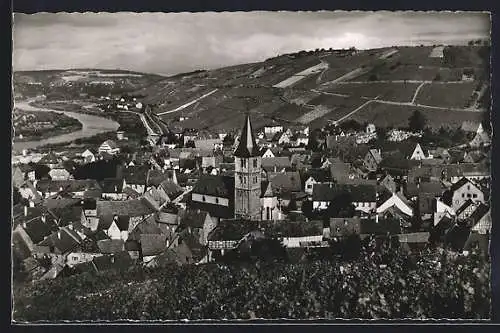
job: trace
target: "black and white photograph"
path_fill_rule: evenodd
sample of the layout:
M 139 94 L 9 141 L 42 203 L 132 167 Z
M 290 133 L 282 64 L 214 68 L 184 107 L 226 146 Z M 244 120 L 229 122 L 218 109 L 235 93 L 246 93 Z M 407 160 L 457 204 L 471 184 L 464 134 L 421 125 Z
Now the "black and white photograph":
M 11 227 L 12 271 L 12 322 L 19 324 L 55 323 L 174 322 L 241 322 L 369 320 L 491 319 L 490 239 L 492 226 L 491 207 L 491 17 L 489 12 L 443 11 L 252 11 L 244 12 L 158 12 L 14 13 L 12 17 L 12 223 Z

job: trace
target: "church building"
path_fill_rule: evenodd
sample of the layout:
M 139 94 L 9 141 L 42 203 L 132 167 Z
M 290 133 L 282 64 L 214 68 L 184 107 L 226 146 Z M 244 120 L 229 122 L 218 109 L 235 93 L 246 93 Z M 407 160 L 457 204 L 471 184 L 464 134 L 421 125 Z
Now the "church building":
M 261 220 L 261 204 L 260 200 L 261 194 L 261 156 L 259 148 L 256 143 L 249 116 L 247 115 L 237 148 L 234 152 L 235 168 L 235 203 L 235 218 L 254 220 Z

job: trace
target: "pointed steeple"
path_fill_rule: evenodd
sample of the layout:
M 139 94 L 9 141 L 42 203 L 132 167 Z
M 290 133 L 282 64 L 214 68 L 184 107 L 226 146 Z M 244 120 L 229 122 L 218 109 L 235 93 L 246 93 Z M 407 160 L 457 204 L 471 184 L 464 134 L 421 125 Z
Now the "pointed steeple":
M 241 157 L 246 158 L 260 155 L 259 154 L 259 149 L 257 145 L 255 140 L 249 115 L 247 114 L 246 120 L 239 140 L 238 146 L 235 151 L 234 154 L 235 157 Z

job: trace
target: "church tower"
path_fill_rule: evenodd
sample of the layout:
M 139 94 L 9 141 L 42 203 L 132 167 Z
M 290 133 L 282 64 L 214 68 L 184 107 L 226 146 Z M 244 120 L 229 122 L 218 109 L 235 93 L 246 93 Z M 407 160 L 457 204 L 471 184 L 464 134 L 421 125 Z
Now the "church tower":
M 247 115 L 245 122 L 239 141 L 238 145 L 234 153 L 235 165 L 235 217 L 253 220 L 261 220 L 260 200 L 261 190 L 261 158 L 257 144 L 256 144 L 249 116 Z

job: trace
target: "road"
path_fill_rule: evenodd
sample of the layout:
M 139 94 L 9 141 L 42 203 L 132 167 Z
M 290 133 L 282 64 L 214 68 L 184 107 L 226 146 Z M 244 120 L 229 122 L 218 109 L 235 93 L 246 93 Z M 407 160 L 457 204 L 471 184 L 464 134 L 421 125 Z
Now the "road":
M 219 90 L 217 88 L 195 99 L 176 108 L 175 109 L 163 112 L 156 114 L 159 116 L 167 114 L 176 112 L 186 108 L 205 98 L 214 93 Z
M 420 90 L 426 83 L 424 82 L 420 84 L 417 88 L 412 99 L 411 104 L 415 104 L 416 99 Z
M 344 120 L 348 118 L 365 107 L 366 106 L 376 101 L 374 100 L 369 100 L 351 112 L 336 120 L 335 123 L 339 123 Z

